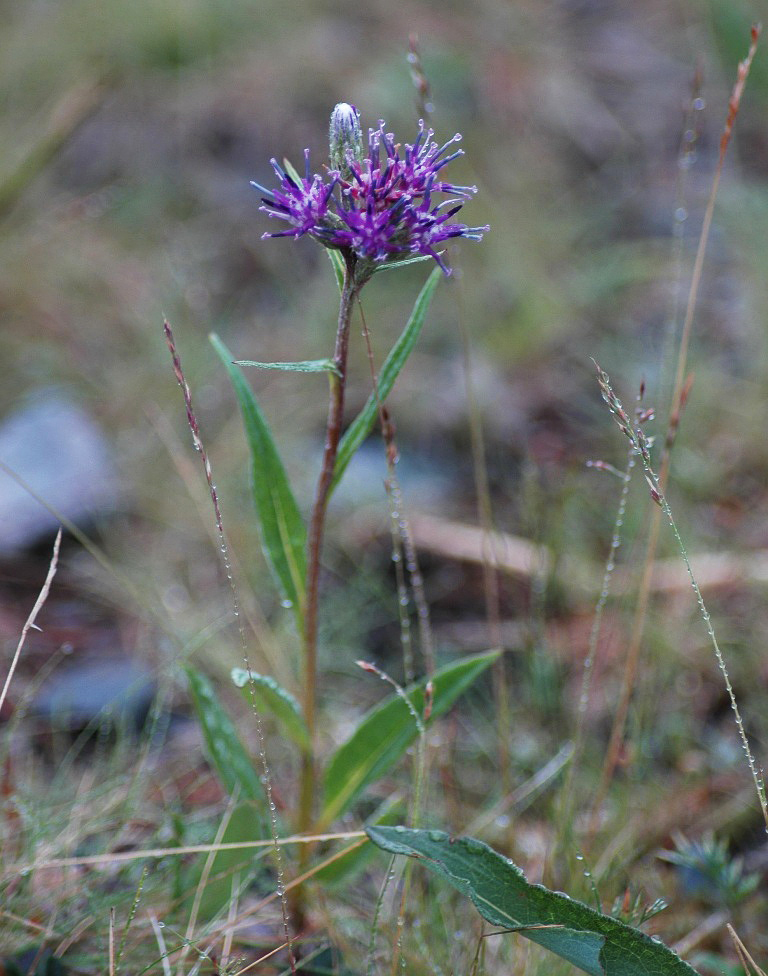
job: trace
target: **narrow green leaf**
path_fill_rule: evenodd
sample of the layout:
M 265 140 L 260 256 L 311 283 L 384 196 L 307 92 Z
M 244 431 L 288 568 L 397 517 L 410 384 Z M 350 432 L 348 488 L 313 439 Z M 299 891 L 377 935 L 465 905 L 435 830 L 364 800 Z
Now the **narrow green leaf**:
M 276 579 L 285 597 L 293 605 L 300 626 L 306 572 L 306 530 L 267 422 L 254 395 L 239 369 L 234 366 L 230 353 L 216 335 L 210 335 L 211 342 L 229 374 L 242 412 L 245 430 L 252 457 L 252 487 L 264 551 Z
M 378 378 L 378 390 L 380 402 L 384 402 L 389 394 L 398 375 L 414 348 L 424 324 L 431 300 L 438 283 L 443 276 L 439 268 L 435 268 L 428 278 L 415 302 L 409 321 L 384 362 Z M 332 480 L 331 491 L 335 488 L 356 451 L 370 433 L 375 425 L 378 414 L 378 401 L 372 393 L 362 410 L 350 425 L 340 442 Z
M 236 360 L 232 365 L 252 367 L 263 369 L 300 372 L 304 373 L 317 372 L 330 372 L 340 375 L 339 370 L 332 360 L 328 359 L 319 359 L 321 360 L 290 362 L 263 362 L 247 360 Z
M 325 249 L 331 263 L 337 283 L 340 294 L 342 292 L 344 283 L 345 271 L 344 260 L 338 250 L 334 249 Z
M 481 915 L 492 924 L 518 933 L 548 949 L 592 976 L 695 976 L 696 971 L 669 948 L 639 930 L 559 893 L 529 883 L 516 865 L 480 841 L 467 837 L 454 838 L 441 831 L 392 827 L 368 827 L 367 832 L 372 841 L 387 852 L 417 857 L 426 868 L 444 878 L 459 891 L 470 898 Z
M 194 707 L 201 726 L 208 756 L 228 794 L 232 795 L 239 794 L 240 798 L 253 800 L 264 805 L 264 790 L 253 764 L 238 736 L 233 723 L 219 702 L 209 681 L 204 675 L 190 666 L 185 668 Z
M 339 747 L 329 760 L 324 779 L 324 805 L 318 825 L 324 828 L 345 811 L 364 789 L 382 776 L 397 763 L 418 734 L 413 716 L 400 695 L 394 694 L 366 714 L 348 740 Z M 443 667 L 434 674 L 432 712 L 428 724 L 447 711 L 454 702 L 498 657 L 498 652 L 494 651 L 467 657 Z M 405 690 L 417 714 L 424 714 L 424 680 Z
M 277 718 L 287 736 L 303 750 L 308 750 L 310 746 L 310 738 L 302 715 L 300 706 L 295 697 L 282 687 L 274 678 L 241 668 L 234 668 L 231 673 L 232 681 L 248 696 L 253 692 L 259 705 Z

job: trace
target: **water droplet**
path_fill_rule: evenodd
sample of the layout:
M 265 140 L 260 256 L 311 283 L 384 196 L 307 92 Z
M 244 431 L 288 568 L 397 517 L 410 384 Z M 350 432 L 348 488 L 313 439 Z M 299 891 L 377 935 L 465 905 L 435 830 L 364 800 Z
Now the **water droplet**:
M 464 842 L 464 846 L 467 853 L 480 855 L 480 854 L 484 853 L 485 847 L 481 842 L 473 838 L 466 838 Z
M 286 609 L 292 609 L 293 605 L 293 601 L 289 599 L 285 599 L 281 601 L 281 606 Z
M 165 923 L 162 921 L 157 922 L 158 928 L 163 928 L 165 927 Z
M 577 853 L 576 856 L 576 860 L 579 861 L 583 861 L 584 859 L 584 855 L 580 853 Z
M 705 99 L 701 97 L 696 97 L 693 102 L 693 110 L 700 111 L 704 109 L 706 104 Z
M 439 842 L 444 839 L 444 835 L 441 831 L 437 830 L 430 830 L 428 834 L 430 840 L 435 842 Z
M 675 220 L 681 222 L 687 219 L 688 213 L 685 207 L 677 207 L 674 213 Z

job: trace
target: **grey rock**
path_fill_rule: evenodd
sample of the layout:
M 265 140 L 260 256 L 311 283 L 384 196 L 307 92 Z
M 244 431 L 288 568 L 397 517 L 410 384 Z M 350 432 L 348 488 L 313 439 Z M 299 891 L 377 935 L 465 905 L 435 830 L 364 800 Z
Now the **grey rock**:
M 0 462 L 15 473 L 28 487 L 27 489 L 0 467 L 0 555 L 5 556 L 34 545 L 56 531 L 60 522 L 53 511 L 78 524 L 113 510 L 117 481 L 114 465 L 106 438 L 89 415 L 70 398 L 60 392 L 45 390 L 30 398 L 27 403 L 0 423 Z
M 111 727 L 123 725 L 136 730 L 142 728 L 156 691 L 155 683 L 151 673 L 138 663 L 126 658 L 114 658 L 95 662 L 72 663 L 52 675 L 44 684 L 33 700 L 31 710 L 33 716 L 60 730 L 78 731 L 93 726 L 107 725 Z

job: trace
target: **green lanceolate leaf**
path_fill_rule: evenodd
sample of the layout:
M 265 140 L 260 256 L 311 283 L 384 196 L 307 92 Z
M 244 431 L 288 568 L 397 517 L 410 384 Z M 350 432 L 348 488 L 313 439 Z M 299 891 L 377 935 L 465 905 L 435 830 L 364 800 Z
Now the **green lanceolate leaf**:
M 392 827 L 368 827 L 367 832 L 372 841 L 387 852 L 415 857 L 427 868 L 445 879 L 459 891 L 470 898 L 481 915 L 492 924 L 518 933 L 546 948 L 593 976 L 695 976 L 696 971 L 666 946 L 638 930 L 562 894 L 528 882 L 516 865 L 480 841 L 466 837 L 454 838 L 441 831 Z
M 330 372 L 340 375 L 338 368 L 331 359 L 323 359 L 319 360 L 290 362 L 263 362 L 247 360 L 236 360 L 232 365 L 252 367 L 263 369 L 309 373 L 314 372 Z
M 394 694 L 366 714 L 348 740 L 338 748 L 331 758 L 324 777 L 324 804 L 318 826 L 324 828 L 347 809 L 353 801 L 367 786 L 381 777 L 397 763 L 419 733 L 409 708 L 399 695 Z M 432 677 L 433 695 L 431 715 L 427 725 L 446 712 L 455 701 L 498 657 L 498 652 L 493 651 L 467 657 L 439 669 Z M 406 689 L 406 693 L 417 714 L 422 716 L 424 709 L 424 680 Z
M 233 668 L 231 674 L 232 680 L 236 686 L 242 689 L 247 696 L 253 693 L 259 706 L 270 713 L 277 719 L 286 735 L 303 750 L 309 750 L 310 738 L 297 700 L 271 677 L 241 668 Z
M 398 375 L 414 348 L 422 329 L 431 300 L 438 283 L 443 276 L 439 268 L 435 268 L 428 278 L 416 300 L 408 323 L 387 357 L 381 369 L 378 379 L 378 400 L 373 393 L 364 407 L 346 431 L 340 442 L 333 475 L 331 490 L 337 485 L 356 451 L 370 433 L 375 425 L 378 415 L 379 401 L 384 402 L 391 390 Z
M 201 726 L 208 756 L 224 787 L 230 795 L 239 795 L 241 799 L 254 800 L 263 806 L 264 790 L 259 777 L 249 757 L 236 732 L 234 725 L 218 700 L 208 678 L 188 665 L 185 669 L 194 706 Z
M 216 335 L 211 335 L 211 342 L 228 371 L 242 412 L 245 430 L 252 457 L 252 477 L 253 495 L 259 523 L 262 542 L 267 559 L 286 599 L 292 604 L 300 623 L 304 592 L 306 569 L 305 545 L 306 541 L 306 529 L 268 425 L 255 397 L 239 369 L 234 366 L 230 353 Z

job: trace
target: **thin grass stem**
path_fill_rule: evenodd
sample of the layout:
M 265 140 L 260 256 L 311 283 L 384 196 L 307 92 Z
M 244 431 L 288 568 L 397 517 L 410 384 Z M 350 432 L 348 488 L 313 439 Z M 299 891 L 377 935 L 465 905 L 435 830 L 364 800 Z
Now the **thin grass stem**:
M 671 450 L 675 441 L 682 411 L 685 404 L 686 376 L 688 350 L 699 293 L 706 251 L 722 172 L 742 94 L 756 50 L 761 28 L 756 25 L 751 28 L 751 41 L 747 57 L 738 65 L 737 78 L 729 102 L 729 108 L 720 142 L 718 160 L 700 234 L 689 290 L 679 348 L 665 441 L 658 476 L 662 489 L 666 488 L 669 472 Z M 661 515 L 660 509 L 655 509 L 652 516 L 627 655 L 621 691 L 599 785 L 595 793 L 590 820 L 590 834 L 594 834 L 603 802 L 617 765 L 622 746 L 631 697 L 635 682 L 650 598 L 652 574 L 659 539 Z
M 1 710 L 20 657 L 23 647 L 30 629 L 36 628 L 35 620 L 46 601 L 56 572 L 62 535 L 61 528 L 57 533 L 49 566 L 45 580 L 33 607 L 23 626 L 0 696 L 0 710 Z
M 163 324 L 164 334 L 172 360 L 174 372 L 183 394 L 188 422 L 195 448 L 202 462 L 214 513 L 220 552 L 230 589 L 233 615 L 237 621 L 243 662 L 249 677 L 250 703 L 255 725 L 262 776 L 269 812 L 270 829 L 280 896 L 283 927 L 288 946 L 291 969 L 295 973 L 295 960 L 287 900 L 282 890 L 282 881 L 284 872 L 282 851 L 279 844 L 276 809 L 273 797 L 272 778 L 267 757 L 264 732 L 255 692 L 255 687 L 248 654 L 244 620 L 240 612 L 240 603 L 230 555 L 230 548 L 224 527 L 217 488 L 213 480 L 212 468 L 202 438 L 192 400 L 191 392 L 185 376 L 170 324 L 166 318 Z
M 724 656 L 718 642 L 710 615 L 691 565 L 690 559 L 667 500 L 661 480 L 651 465 L 649 441 L 641 427 L 633 425 L 610 385 L 609 376 L 598 367 L 598 377 L 603 397 L 622 431 L 628 438 L 635 452 L 640 455 L 652 497 L 666 518 L 672 530 L 694 592 L 701 616 L 712 644 L 718 667 L 723 677 L 744 753 L 758 798 L 767 833 L 768 831 L 768 802 L 762 773 L 758 769 L 750 747 Z

